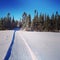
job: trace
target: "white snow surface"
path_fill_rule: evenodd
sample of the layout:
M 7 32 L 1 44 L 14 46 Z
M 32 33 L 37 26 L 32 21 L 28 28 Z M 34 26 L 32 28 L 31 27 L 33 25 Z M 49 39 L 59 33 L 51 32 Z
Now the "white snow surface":
M 11 54 L 9 60 L 60 60 L 60 33 L 54 32 L 32 32 L 28 31 L 30 32 L 26 31 L 17 31 L 15 32 L 15 36 L 14 45 L 13 43 Z M 7 52 L 12 40 L 13 32 L 15 31 L 11 30 L 8 30 L 10 31 L 0 31 L 0 60 L 3 60 Z
M 4 31 L 0 31 L 0 60 L 3 60 L 7 53 L 9 47 L 11 43 L 13 34 L 13 31 L 9 31 L 8 30 Z
M 14 45 L 13 46 L 10 58 L 9 60 L 60 60 L 60 33 L 50 32 L 33 32 L 21 31 L 17 31 L 15 35 Z

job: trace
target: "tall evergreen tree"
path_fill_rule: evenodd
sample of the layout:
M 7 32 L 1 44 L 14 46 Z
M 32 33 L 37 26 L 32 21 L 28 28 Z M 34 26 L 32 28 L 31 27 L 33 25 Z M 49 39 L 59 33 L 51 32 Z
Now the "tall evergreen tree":
M 27 13 L 25 11 L 22 16 L 22 24 L 24 29 L 26 26 L 26 24 L 27 20 L 26 22 L 27 17 Z

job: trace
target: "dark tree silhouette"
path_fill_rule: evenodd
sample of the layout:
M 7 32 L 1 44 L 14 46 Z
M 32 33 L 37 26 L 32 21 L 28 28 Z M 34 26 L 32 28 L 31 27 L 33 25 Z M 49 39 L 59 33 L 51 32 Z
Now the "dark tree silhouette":
M 18 27 L 19 24 L 21 28 L 22 26 L 23 29 L 27 28 L 25 29 L 31 28 L 32 30 L 39 31 L 59 31 L 60 29 L 60 16 L 57 10 L 55 15 L 54 13 L 50 16 L 46 14 L 42 14 L 38 15 L 38 11 L 36 10 L 34 10 L 34 17 L 35 18 L 31 19 L 31 15 L 30 14 L 28 15 L 25 11 L 22 16 L 22 21 L 20 22 L 15 20 L 13 16 L 13 18 L 11 18 L 10 13 L 6 14 L 8 15 L 2 18 L 0 18 L 0 30 L 11 29 L 16 28 L 14 27 Z

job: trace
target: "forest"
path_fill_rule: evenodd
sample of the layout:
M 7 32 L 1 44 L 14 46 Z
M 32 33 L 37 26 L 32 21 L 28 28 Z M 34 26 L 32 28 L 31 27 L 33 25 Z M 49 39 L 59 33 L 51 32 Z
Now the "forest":
M 30 30 L 31 31 L 47 31 L 56 32 L 60 31 L 60 15 L 57 10 L 55 14 L 53 12 L 51 16 L 50 16 L 46 14 L 40 14 L 42 13 L 39 14 L 37 10 L 34 10 L 34 18 L 32 19 L 30 14 L 27 14 L 25 11 L 22 15 L 22 17 L 21 21 L 19 20 L 15 20 L 13 15 L 13 18 L 10 17 L 10 13 L 8 13 L 6 17 L 2 18 L 1 16 L 0 19 L 0 30 L 7 30 L 5 29 L 9 30 L 13 29 L 17 27 L 24 29 L 28 31 Z
M 10 13 L 7 13 L 7 16 L 2 18 L 1 16 L 0 21 L 0 30 L 11 30 L 17 27 L 18 21 L 19 20 L 15 20 L 13 15 L 13 18 L 11 18 Z

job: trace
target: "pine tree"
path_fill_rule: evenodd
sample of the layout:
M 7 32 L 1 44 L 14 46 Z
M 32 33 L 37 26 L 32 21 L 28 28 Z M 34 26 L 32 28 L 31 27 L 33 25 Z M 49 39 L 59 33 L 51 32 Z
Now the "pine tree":
M 38 30 L 37 26 L 38 28 L 38 13 L 36 9 L 34 12 L 35 16 L 34 14 L 33 25 L 34 30 Z
M 26 24 L 27 20 L 26 22 L 27 17 L 27 13 L 25 11 L 22 16 L 22 24 L 24 29 L 26 26 Z

